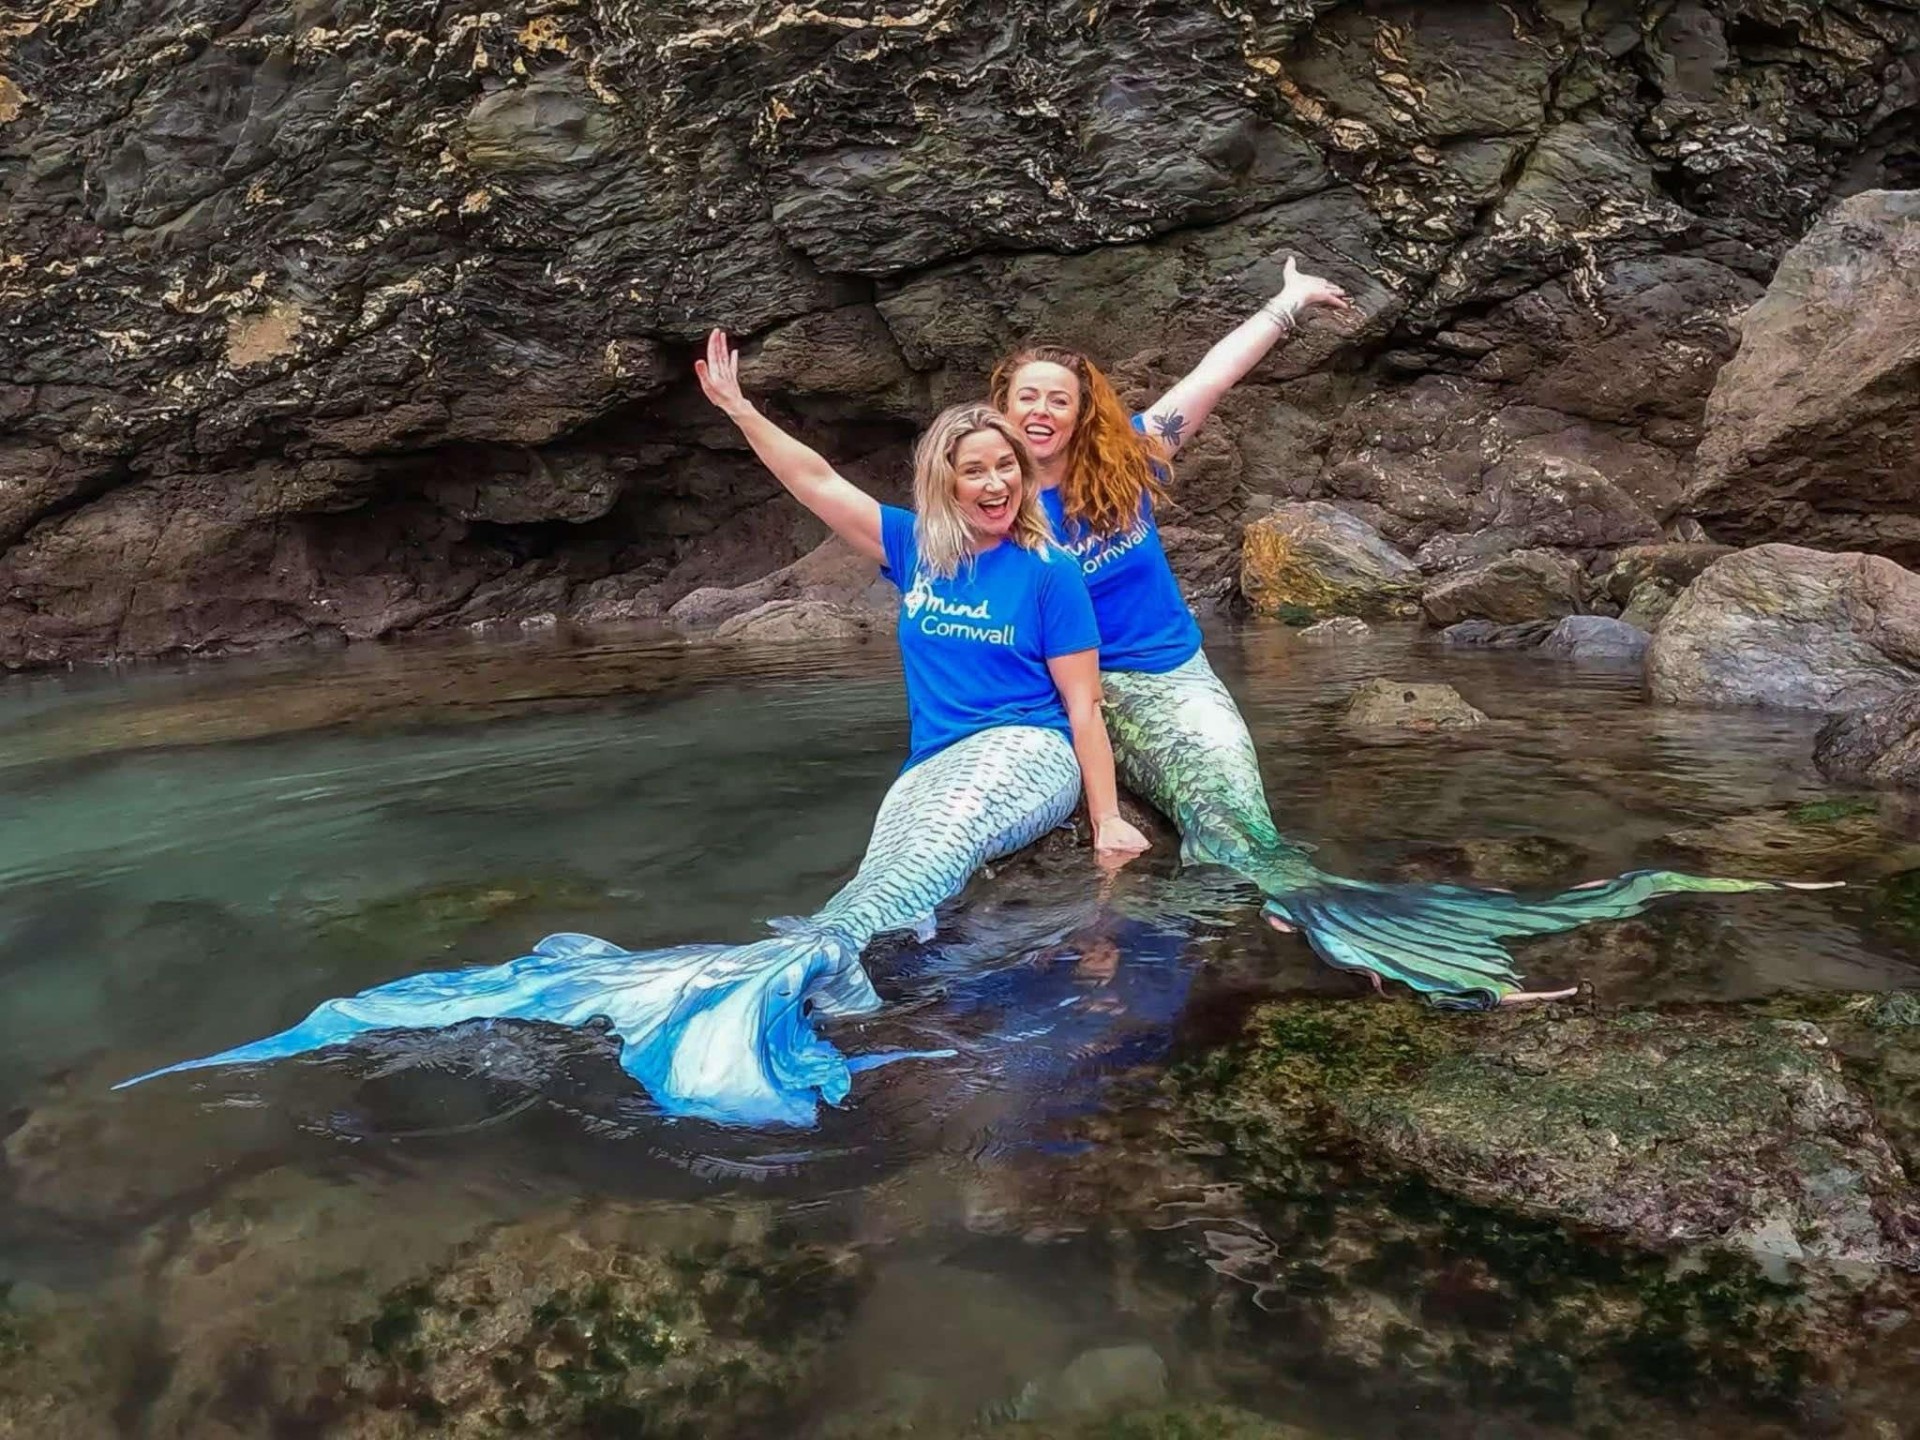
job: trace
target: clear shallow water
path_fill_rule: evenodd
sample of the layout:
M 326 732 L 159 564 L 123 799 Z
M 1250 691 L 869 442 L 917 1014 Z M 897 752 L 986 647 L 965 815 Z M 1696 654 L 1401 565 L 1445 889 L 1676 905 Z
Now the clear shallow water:
M 1009 862 L 955 905 L 934 945 L 886 946 L 869 961 L 890 1010 L 835 1034 L 844 1049 L 951 1046 L 959 1058 L 874 1072 L 814 1131 L 741 1134 L 653 1118 L 599 1037 L 522 1026 L 398 1038 L 308 1063 L 183 1077 L 110 1097 L 113 1080 L 279 1029 L 317 1002 L 409 971 L 507 959 L 550 930 L 586 930 L 631 946 L 754 938 L 764 918 L 814 909 L 851 870 L 905 744 L 898 680 L 885 647 L 796 655 L 557 645 L 428 647 L 0 684 L 0 1111 L 10 1132 L 0 1200 L 0 1275 L 19 1291 L 138 1334 L 139 1364 L 96 1362 L 124 1434 L 197 1433 L 177 1392 L 198 1348 L 278 1344 L 266 1291 L 351 1311 L 486 1227 L 580 1202 L 661 1204 L 699 1224 L 721 1215 L 861 1248 L 870 1278 L 831 1367 L 845 1378 L 801 1420 L 816 1433 L 855 1433 L 901 1407 L 961 1418 L 1010 1398 L 1092 1346 L 1151 1344 L 1178 1395 L 1232 1394 L 1362 1434 L 1399 1434 L 1399 1420 L 1333 1401 L 1309 1367 L 1244 1374 L 1246 1337 L 1195 1334 L 1189 1309 L 1235 1291 L 1200 1240 L 1162 1239 L 1149 1284 L 1125 1242 L 1138 1217 L 1096 1213 L 1117 1194 L 1150 1191 L 1164 1138 L 1129 1121 L 1167 1058 L 1205 1048 L 1262 996 L 1363 990 L 1161 857 L 1136 864 L 1103 895 L 1083 853 Z M 1248 713 L 1282 829 L 1317 842 L 1325 868 L 1375 877 L 1460 875 L 1527 842 L 1570 880 L 1689 858 L 1673 834 L 1817 800 L 1808 717 L 1657 709 L 1641 703 L 1637 679 L 1512 656 L 1444 653 L 1392 635 L 1352 648 L 1311 648 L 1281 629 L 1216 635 L 1209 650 Z M 1912 948 L 1847 892 L 1679 905 L 1622 941 L 1590 932 L 1526 952 L 1536 980 L 1591 979 L 1604 1001 L 1747 998 L 1786 989 L 1885 990 L 1920 984 Z M 1465 737 L 1360 745 L 1336 724 L 1350 688 L 1375 675 L 1450 681 L 1496 722 Z M 1808 865 L 1831 879 L 1881 874 L 1898 835 L 1827 856 L 1714 855 L 1716 868 Z M 249 1218 L 221 1256 L 273 1254 L 267 1274 L 196 1291 L 225 1206 Z M 223 1435 L 280 1434 L 287 1399 L 272 1387 L 223 1409 Z M 207 1324 L 207 1311 L 256 1315 L 242 1336 Z

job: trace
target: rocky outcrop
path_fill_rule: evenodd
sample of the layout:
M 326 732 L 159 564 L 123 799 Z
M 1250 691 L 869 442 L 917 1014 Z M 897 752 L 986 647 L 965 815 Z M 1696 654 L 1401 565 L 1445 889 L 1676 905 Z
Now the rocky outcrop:
M 1362 520 L 1330 504 L 1307 502 L 1281 506 L 1248 525 L 1243 542 L 1239 580 L 1241 592 L 1255 615 L 1305 622 L 1336 616 L 1383 619 L 1413 610 L 1421 575 L 1417 567 Z
M 1097 10 L 950 0 L 913 8 L 424 0 L 178 0 L 164 7 L 28 6 L 0 50 L 0 664 L 11 666 L 465 625 L 657 617 L 701 587 L 737 588 L 801 558 L 822 538 L 697 399 L 686 374 L 692 346 L 712 323 L 747 337 L 747 380 L 854 477 L 899 500 L 911 430 L 944 401 L 976 395 L 997 351 L 1043 332 L 1109 360 L 1134 395 L 1165 385 L 1275 287 L 1287 252 L 1349 287 L 1358 313 L 1312 324 L 1254 373 L 1185 454 L 1166 519 L 1170 550 L 1197 600 L 1230 588 L 1240 530 L 1257 497 L 1339 500 L 1400 546 L 1466 557 L 1488 527 L 1524 544 L 1617 544 L 1674 513 L 1709 387 L 1778 257 L 1834 193 L 1910 182 L 1913 99 L 1898 58 L 1920 35 L 1920 14 L 1880 0 L 1787 7 L 1628 0 L 1624 9 L 1126 3 Z
M 1721 534 L 1746 541 L 1789 540 L 1829 548 L 1874 551 L 1910 565 L 1920 564 L 1920 189 L 1857 194 L 1836 207 L 1784 258 L 1764 298 L 1742 318 L 1740 350 L 1719 375 L 1708 404 L 1695 481 L 1685 501 Z
M 1765 705 L 1832 711 L 1856 710 L 1920 683 L 1920 578 L 1890 561 L 1864 554 L 1834 554 L 1774 543 L 1723 558 L 1704 571 L 1665 615 L 1648 654 L 1648 677 L 1653 697 L 1668 702 Z
M 1599 582 L 1600 594 L 1621 608 L 1619 619 L 1651 633 L 1666 615 L 1681 592 L 1711 563 L 1733 552 L 1733 546 L 1698 542 L 1650 544 L 1630 547 L 1618 552 Z
M 1920 789 L 1920 686 L 1881 704 L 1827 722 L 1816 739 L 1814 762 L 1824 777 L 1839 783 Z
M 1521 550 L 1456 572 L 1429 585 L 1421 595 L 1422 608 L 1430 622 L 1444 627 L 1475 619 L 1506 625 L 1570 615 L 1580 608 L 1583 575 L 1577 562 L 1554 550 Z

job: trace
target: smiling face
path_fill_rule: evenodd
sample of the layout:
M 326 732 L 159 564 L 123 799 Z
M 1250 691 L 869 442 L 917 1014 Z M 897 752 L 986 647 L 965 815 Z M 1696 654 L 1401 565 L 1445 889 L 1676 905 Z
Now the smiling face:
M 1077 425 L 1081 401 L 1080 386 L 1077 376 L 1065 366 L 1047 361 L 1032 361 L 1016 369 L 1007 388 L 1006 416 L 1023 433 L 1036 462 L 1043 465 L 1063 455 Z
M 978 430 L 960 439 L 953 452 L 953 490 L 955 502 L 966 525 L 981 541 L 996 541 L 1009 535 L 1018 515 L 1023 482 L 1020 461 L 1012 443 L 995 430 Z

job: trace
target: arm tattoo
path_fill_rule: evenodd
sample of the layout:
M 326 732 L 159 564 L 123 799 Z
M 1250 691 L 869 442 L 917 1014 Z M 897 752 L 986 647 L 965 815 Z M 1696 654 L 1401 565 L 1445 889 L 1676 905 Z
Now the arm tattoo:
M 1158 435 L 1172 448 L 1177 448 L 1181 445 L 1186 424 L 1183 414 L 1175 413 L 1155 417 L 1154 425 Z

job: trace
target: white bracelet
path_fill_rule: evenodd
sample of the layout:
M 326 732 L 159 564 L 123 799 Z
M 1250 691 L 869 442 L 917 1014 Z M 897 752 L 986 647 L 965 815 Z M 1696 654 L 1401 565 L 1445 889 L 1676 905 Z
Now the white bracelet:
M 1258 313 L 1277 325 L 1283 336 L 1290 333 L 1296 327 L 1295 308 L 1281 296 L 1276 296 L 1263 305 Z

